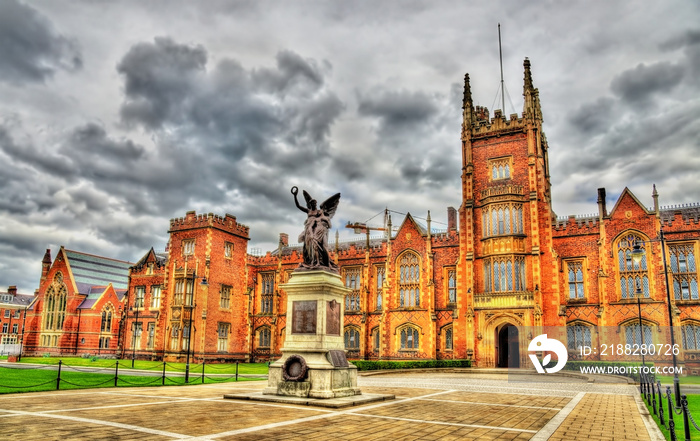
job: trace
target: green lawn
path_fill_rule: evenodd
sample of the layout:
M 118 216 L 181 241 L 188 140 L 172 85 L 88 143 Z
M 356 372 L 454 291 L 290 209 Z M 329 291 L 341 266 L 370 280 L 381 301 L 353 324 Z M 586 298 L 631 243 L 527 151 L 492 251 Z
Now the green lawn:
M 49 391 L 56 390 L 57 382 L 57 371 L 44 369 L 15 369 L 1 368 L 0 373 L 0 394 L 40 391 Z M 61 375 L 60 390 L 115 387 L 114 374 L 98 374 L 66 371 L 62 370 Z M 120 387 L 155 386 L 163 385 L 162 377 L 148 377 L 128 375 L 119 375 L 117 384 Z M 213 377 L 205 375 L 205 384 L 235 381 L 235 376 Z M 165 386 L 185 385 L 184 377 L 166 376 Z M 189 384 L 202 384 L 201 375 L 191 375 Z M 247 381 L 256 380 L 251 378 L 239 377 L 239 381 Z
M 700 395 L 687 395 L 688 405 L 691 414 L 696 420 L 700 420 Z M 683 416 L 674 413 L 675 432 L 678 440 L 684 440 L 684 435 Z M 652 406 L 650 405 L 644 401 L 657 424 L 667 440 L 670 440 L 670 432 L 664 427 L 660 425 L 658 415 L 653 414 Z M 700 431 L 698 431 L 693 427 L 691 422 L 690 430 L 691 440 L 696 440 L 700 441 Z M 664 420 L 668 426 L 668 415 L 669 411 L 667 402 L 664 398 L 663 406 L 664 410 Z
M 57 365 L 60 359 L 65 366 L 82 366 L 114 368 L 117 361 L 119 361 L 119 370 L 131 369 L 132 361 L 128 359 L 119 360 L 97 358 L 94 362 L 91 358 L 71 357 L 21 357 L 21 363 Z M 239 363 L 238 368 L 239 374 L 248 374 L 267 375 L 268 371 L 268 367 L 267 363 Z M 205 364 L 205 374 L 235 374 L 236 370 L 236 364 Z M 146 370 L 162 371 L 164 362 L 135 360 L 133 369 Z M 166 362 L 166 371 L 184 372 L 186 363 L 178 363 Z M 201 375 L 201 364 L 190 363 L 190 372 L 199 372 Z
M 681 385 L 686 384 L 700 384 L 700 376 L 692 376 L 679 376 L 679 382 Z M 663 385 L 673 385 L 673 376 L 656 375 L 655 379 L 661 381 Z
M 57 389 L 57 368 L 59 358 L 33 357 L 23 357 L 21 363 L 43 364 L 47 367 L 26 369 L 13 368 L 12 364 L 0 365 L 0 394 L 36 391 L 48 391 Z M 105 387 L 116 387 L 114 382 L 117 360 L 101 359 L 94 360 L 82 358 L 62 358 L 60 390 Z M 158 376 L 136 376 L 131 369 L 131 360 L 119 360 L 119 374 L 116 386 L 163 386 L 163 362 L 136 361 L 134 368 L 138 370 L 151 370 Z M 206 364 L 204 384 L 236 381 L 236 364 Z M 177 375 L 185 372 L 185 363 L 165 363 L 166 372 L 164 385 L 185 385 L 184 376 Z M 266 375 L 268 371 L 267 363 L 238 363 L 239 381 L 257 380 L 261 378 L 248 378 L 241 375 Z M 190 364 L 189 384 L 202 384 L 202 364 Z M 86 367 L 97 367 L 109 369 L 109 372 L 101 373 L 80 372 L 78 369 Z

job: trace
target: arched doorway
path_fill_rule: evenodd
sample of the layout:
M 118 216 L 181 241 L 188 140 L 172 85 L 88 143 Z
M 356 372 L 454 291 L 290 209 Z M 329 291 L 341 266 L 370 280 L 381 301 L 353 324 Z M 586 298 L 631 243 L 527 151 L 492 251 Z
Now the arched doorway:
M 508 323 L 496 329 L 497 350 L 496 353 L 496 366 L 500 368 L 519 368 L 520 363 L 519 344 L 519 333 L 518 328 Z

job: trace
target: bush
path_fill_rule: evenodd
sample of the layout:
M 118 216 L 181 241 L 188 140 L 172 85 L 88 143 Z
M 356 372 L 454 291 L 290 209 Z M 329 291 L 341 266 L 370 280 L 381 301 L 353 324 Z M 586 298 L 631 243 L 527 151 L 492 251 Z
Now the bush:
M 353 360 L 352 363 L 357 367 L 359 371 L 382 370 L 407 369 L 440 368 L 458 368 L 471 367 L 471 360 L 427 360 L 405 361 L 379 360 Z

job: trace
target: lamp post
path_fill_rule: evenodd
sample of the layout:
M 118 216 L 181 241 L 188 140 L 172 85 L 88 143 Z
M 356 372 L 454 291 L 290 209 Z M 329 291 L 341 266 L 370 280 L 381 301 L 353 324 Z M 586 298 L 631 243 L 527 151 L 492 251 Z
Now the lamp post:
M 135 361 L 136 339 L 138 331 L 138 314 L 139 310 L 138 305 L 138 299 L 139 298 L 135 299 L 135 307 L 131 311 L 135 310 L 135 322 L 133 327 L 132 346 L 132 370 L 134 367 Z
M 33 301 L 31 301 L 24 309 L 24 313 L 22 325 L 21 339 L 20 342 L 20 349 L 18 357 L 18 361 L 22 361 L 21 360 L 23 349 L 23 345 L 25 329 L 26 317 L 27 312 L 29 308 L 33 303 Z
M 681 402 L 679 380 L 677 370 L 677 360 L 675 352 L 675 343 L 673 317 L 670 288 L 668 278 L 668 268 L 666 254 L 663 226 L 660 227 L 659 239 L 652 240 L 648 241 L 649 243 L 654 242 L 660 242 L 662 249 L 662 255 L 666 292 L 671 344 L 672 360 L 674 371 L 674 378 L 673 378 L 676 407 L 681 407 Z M 631 256 L 634 262 L 639 264 L 645 255 L 645 251 L 641 250 L 641 243 L 637 242 L 634 246 Z
M 641 337 L 640 342 L 640 347 L 644 342 L 644 333 L 642 321 L 641 308 L 641 298 L 643 294 L 641 287 L 639 283 L 637 283 L 636 295 L 638 307 L 638 315 L 640 334 Z M 644 351 L 641 352 L 642 358 L 642 364 L 644 368 L 645 366 Z
M 192 278 L 191 292 L 189 298 L 189 303 L 187 300 L 185 306 L 189 307 L 189 317 L 188 334 L 186 354 L 185 380 L 185 384 L 189 382 L 190 364 L 190 351 L 192 335 L 192 318 L 195 305 L 194 302 L 194 288 L 197 277 L 196 275 L 196 271 L 193 271 Z M 205 276 L 202 279 L 201 285 L 205 286 L 208 284 Z

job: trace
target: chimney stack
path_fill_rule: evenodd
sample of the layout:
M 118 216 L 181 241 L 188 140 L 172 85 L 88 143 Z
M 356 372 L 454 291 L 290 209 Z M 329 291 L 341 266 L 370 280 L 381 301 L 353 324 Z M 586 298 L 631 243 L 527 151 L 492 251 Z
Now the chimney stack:
M 51 253 L 50 249 L 46 249 L 46 252 L 42 260 L 42 270 L 41 279 L 42 281 L 46 279 L 51 265 Z
M 598 199 L 597 201 L 599 209 L 599 216 L 601 220 L 605 217 L 607 216 L 606 203 L 606 193 L 605 188 L 599 188 L 598 191 Z
M 453 231 L 457 229 L 457 210 L 453 207 L 449 207 L 448 206 L 447 211 L 448 231 Z
M 281 246 L 286 247 L 288 246 L 289 239 L 289 235 L 285 233 L 280 233 L 279 238 L 279 242 Z

